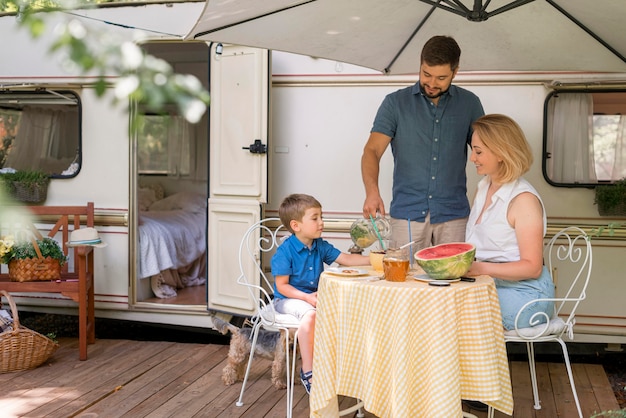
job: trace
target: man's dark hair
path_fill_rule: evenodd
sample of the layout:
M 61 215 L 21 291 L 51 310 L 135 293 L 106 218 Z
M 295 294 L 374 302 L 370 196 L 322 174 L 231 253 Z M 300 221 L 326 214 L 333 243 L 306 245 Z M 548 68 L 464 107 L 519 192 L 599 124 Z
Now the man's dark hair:
M 455 70 L 459 64 L 461 52 L 460 48 L 456 41 L 451 37 L 447 36 L 434 36 L 426 42 L 422 50 L 421 57 L 421 63 L 425 63 L 430 66 L 436 66 L 449 64 L 452 70 Z

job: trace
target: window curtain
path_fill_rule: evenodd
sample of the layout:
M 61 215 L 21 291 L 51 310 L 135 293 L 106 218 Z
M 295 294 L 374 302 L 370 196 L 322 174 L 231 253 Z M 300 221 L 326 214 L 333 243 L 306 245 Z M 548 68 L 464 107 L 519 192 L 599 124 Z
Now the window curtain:
M 62 168 L 67 168 L 76 155 L 78 146 L 77 128 L 78 124 L 78 114 L 75 109 L 49 108 L 34 106 L 28 106 L 23 109 L 20 119 L 19 128 L 4 166 L 20 170 L 41 170 L 43 162 L 47 160 L 60 161 Z
M 174 115 L 169 118 L 168 133 L 168 172 L 170 176 L 178 177 L 181 176 L 189 176 L 191 172 L 191 144 L 192 140 L 191 135 L 192 131 L 188 122 L 181 115 Z
M 626 178 L 626 116 L 620 116 L 620 121 L 616 139 L 614 153 L 615 157 L 610 179 L 613 181 Z
M 547 152 L 552 156 L 547 161 L 546 167 L 549 178 L 556 183 L 595 183 L 597 179 L 595 171 L 592 139 L 593 121 L 593 99 L 591 94 L 585 93 L 569 93 L 556 96 L 550 101 L 548 111 L 548 127 Z

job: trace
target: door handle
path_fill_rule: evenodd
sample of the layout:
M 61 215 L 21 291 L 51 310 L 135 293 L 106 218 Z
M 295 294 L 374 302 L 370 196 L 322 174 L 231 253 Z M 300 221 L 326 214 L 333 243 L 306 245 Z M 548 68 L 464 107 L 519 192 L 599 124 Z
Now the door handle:
M 262 143 L 260 139 L 255 139 L 253 144 L 252 145 L 251 143 L 249 147 L 242 147 L 242 149 L 246 149 L 250 151 L 250 153 L 257 154 L 263 154 L 267 153 L 267 147 L 266 145 Z

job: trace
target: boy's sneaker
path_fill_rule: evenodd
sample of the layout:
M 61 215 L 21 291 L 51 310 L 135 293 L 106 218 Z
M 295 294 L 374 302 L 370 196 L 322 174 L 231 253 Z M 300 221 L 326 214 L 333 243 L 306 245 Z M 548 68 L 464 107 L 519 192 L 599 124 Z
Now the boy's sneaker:
M 309 394 L 310 396 L 312 382 L 311 384 L 312 375 L 312 371 L 310 371 L 306 373 L 305 374 L 301 368 L 300 371 L 300 377 L 302 384 L 304 387 L 308 395 Z

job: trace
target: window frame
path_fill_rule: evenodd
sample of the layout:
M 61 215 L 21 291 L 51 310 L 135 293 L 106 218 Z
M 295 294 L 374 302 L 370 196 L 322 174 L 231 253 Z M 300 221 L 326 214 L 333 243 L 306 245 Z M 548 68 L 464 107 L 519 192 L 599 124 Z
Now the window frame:
M 583 188 L 592 189 L 599 185 L 613 184 L 615 181 L 603 180 L 598 180 L 593 183 L 565 183 L 555 181 L 548 176 L 548 159 L 552 157 L 548 151 L 548 116 L 550 99 L 560 94 L 577 93 L 587 93 L 591 94 L 598 93 L 626 93 L 626 86 L 596 87 L 597 88 L 583 87 L 579 88 L 575 87 L 569 87 L 565 86 L 564 88 L 558 88 L 551 91 L 546 97 L 544 101 L 543 118 L 542 158 L 542 174 L 545 181 L 552 186 L 556 187 L 575 188 Z M 626 100 L 623 104 L 624 108 L 623 116 L 626 116 Z M 598 114 L 594 110 L 594 115 Z
M 11 101 L 15 101 L 17 105 L 62 105 L 72 104 L 76 106 L 77 118 L 77 139 L 75 159 L 69 164 L 78 163 L 78 168 L 72 174 L 49 173 L 42 169 L 52 179 L 70 179 L 76 177 L 82 169 L 83 159 L 83 155 L 82 118 L 83 114 L 82 103 L 80 96 L 76 91 L 70 90 L 59 90 L 47 88 L 27 89 L 9 89 L 0 90 L 0 107 L 2 107 L 2 102 Z M 15 106 L 15 111 L 23 111 L 24 107 Z

